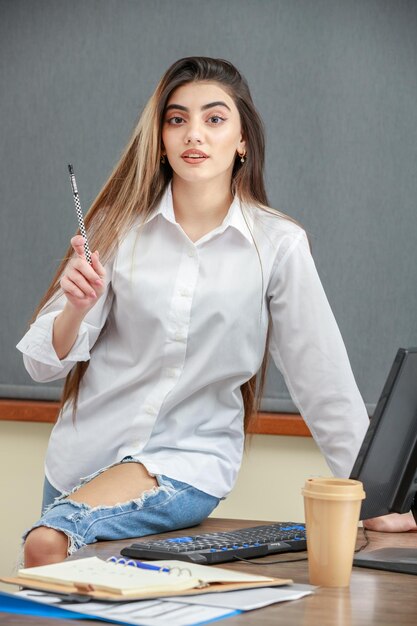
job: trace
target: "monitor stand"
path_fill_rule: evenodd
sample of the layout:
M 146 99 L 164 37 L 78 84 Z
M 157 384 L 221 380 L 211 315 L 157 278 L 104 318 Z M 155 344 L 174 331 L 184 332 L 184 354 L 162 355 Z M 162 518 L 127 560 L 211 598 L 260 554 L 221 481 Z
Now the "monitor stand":
M 417 548 L 382 548 L 371 551 L 365 551 L 355 556 L 352 564 L 356 566 L 384 570 L 412 574 L 417 575 Z M 411 510 L 417 523 L 417 496 L 416 496 Z

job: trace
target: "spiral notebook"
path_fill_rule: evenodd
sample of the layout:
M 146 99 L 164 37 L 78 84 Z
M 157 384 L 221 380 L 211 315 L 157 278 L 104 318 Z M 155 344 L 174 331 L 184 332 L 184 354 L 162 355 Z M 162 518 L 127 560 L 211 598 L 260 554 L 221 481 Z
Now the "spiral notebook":
M 90 557 L 43 566 L 20 569 L 16 578 L 1 578 L 2 581 L 30 588 L 57 593 L 86 595 L 92 598 L 106 600 L 117 600 L 140 599 L 225 591 L 292 584 L 292 580 L 249 574 L 228 569 L 199 565 L 177 561 L 157 561 L 160 569 L 150 570 L 137 568 L 103 560 L 96 557 Z

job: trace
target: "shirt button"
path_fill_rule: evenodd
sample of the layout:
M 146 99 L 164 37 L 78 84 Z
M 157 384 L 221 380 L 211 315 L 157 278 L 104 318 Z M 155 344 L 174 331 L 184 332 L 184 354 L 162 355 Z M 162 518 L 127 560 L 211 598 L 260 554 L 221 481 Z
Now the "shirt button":
M 177 376 L 178 370 L 175 368 L 167 368 L 166 371 L 167 376 L 171 378 L 173 378 Z
M 178 331 L 177 331 L 174 336 L 175 340 L 179 341 L 183 341 L 185 340 L 185 336 L 182 332 Z
M 155 408 L 151 405 L 148 405 L 144 407 L 145 412 L 150 415 L 156 415 L 157 412 Z
M 194 250 L 190 249 L 187 254 L 191 258 L 195 258 L 196 254 L 196 252 Z
M 191 297 L 191 293 L 189 289 L 188 289 L 185 288 L 180 290 L 180 295 L 184 297 Z

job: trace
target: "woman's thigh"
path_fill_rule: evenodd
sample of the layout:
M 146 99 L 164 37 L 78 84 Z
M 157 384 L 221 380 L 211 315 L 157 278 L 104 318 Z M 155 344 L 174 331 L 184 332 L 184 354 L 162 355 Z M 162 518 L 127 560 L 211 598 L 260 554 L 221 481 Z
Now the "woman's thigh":
M 130 457 L 126 457 L 122 463 L 117 463 L 109 467 L 105 471 L 101 471 L 88 478 L 85 482 L 70 495 L 71 500 L 81 503 L 87 504 L 93 507 L 106 505 L 111 506 L 137 498 L 143 493 L 150 491 L 158 486 L 156 478 L 148 472 L 144 465 L 135 461 Z
M 24 539 L 33 528 L 44 526 L 64 532 L 69 538 L 69 554 L 85 545 L 104 540 L 112 540 L 144 536 L 196 525 L 205 519 L 219 503 L 219 499 L 203 492 L 185 483 L 171 479 L 163 475 L 155 475 L 155 486 L 126 501 L 110 504 L 91 505 L 72 499 L 73 493 L 55 500 L 37 523 L 25 533 Z M 95 479 L 98 475 L 94 475 L 83 480 L 79 490 Z M 102 475 L 105 471 L 96 474 Z

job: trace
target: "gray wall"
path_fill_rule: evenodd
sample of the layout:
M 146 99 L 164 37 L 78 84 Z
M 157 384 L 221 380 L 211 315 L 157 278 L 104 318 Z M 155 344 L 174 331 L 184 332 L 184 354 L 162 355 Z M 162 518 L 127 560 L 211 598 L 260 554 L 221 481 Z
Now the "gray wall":
M 417 2 L 396 0 L 114 0 L 3 0 L 0 4 L 1 211 L 0 254 L 1 272 L 0 397 L 57 398 L 59 387 L 34 384 L 26 374 L 15 345 L 25 331 L 30 314 L 46 288 L 76 226 L 66 166 L 73 161 L 85 211 L 111 171 L 140 112 L 165 69 L 180 57 L 198 54 L 229 59 L 245 74 L 267 129 L 267 182 L 270 204 L 300 220 L 309 233 L 317 266 L 343 335 L 359 387 L 371 412 L 398 346 L 417 345 L 417 208 Z M 264 403 L 266 410 L 287 410 L 293 408 L 277 370 L 271 366 Z

